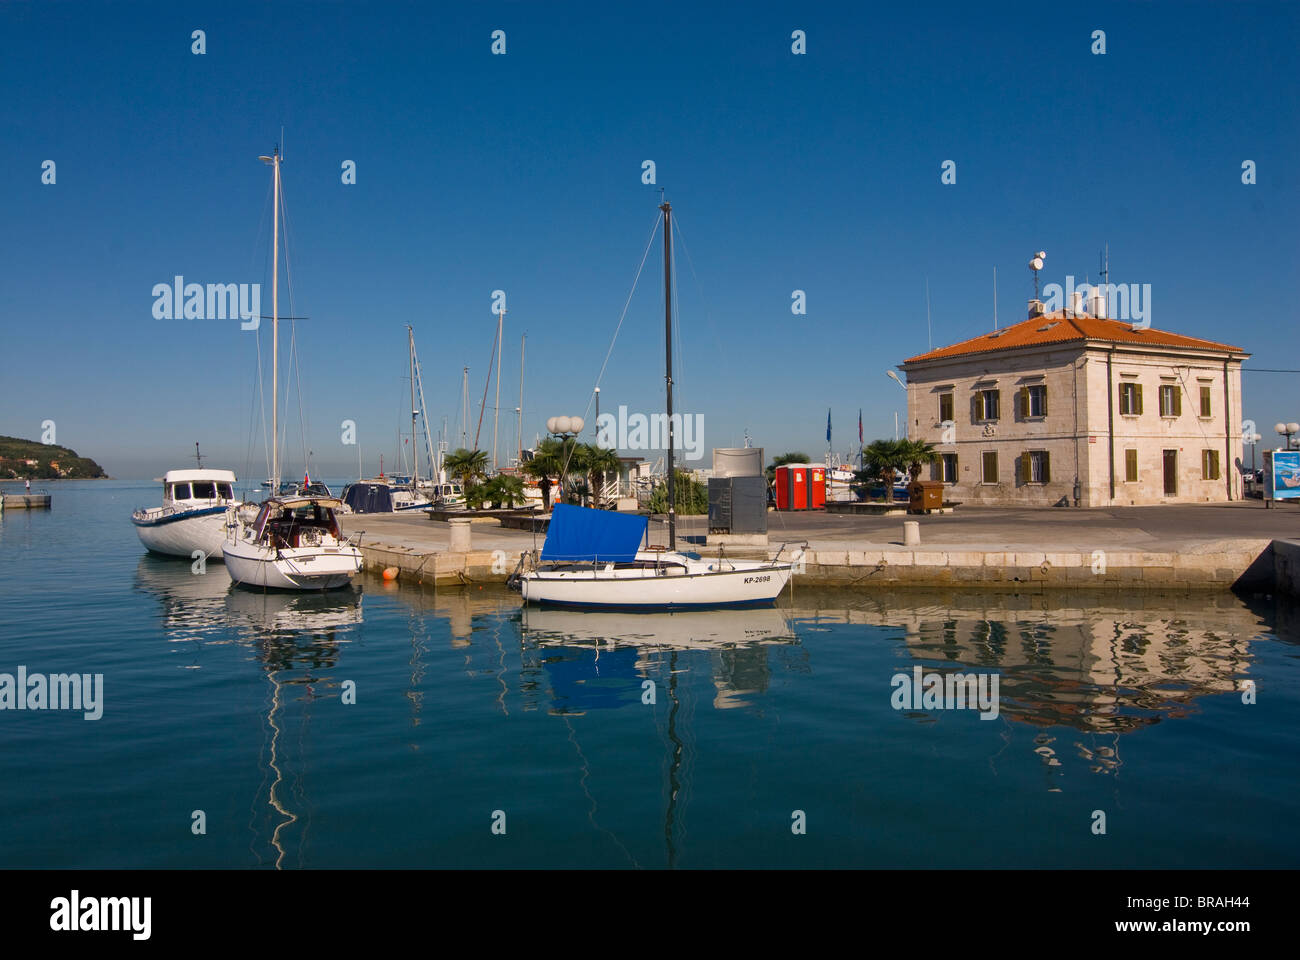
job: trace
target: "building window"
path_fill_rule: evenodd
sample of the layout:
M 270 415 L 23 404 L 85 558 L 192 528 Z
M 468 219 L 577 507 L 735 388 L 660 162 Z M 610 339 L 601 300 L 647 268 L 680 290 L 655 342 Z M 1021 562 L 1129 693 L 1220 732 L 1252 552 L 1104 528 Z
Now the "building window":
M 982 482 L 988 484 L 994 484 L 998 482 L 998 454 L 995 452 L 984 452 L 982 455 Z
M 994 390 L 980 390 L 975 393 L 975 421 L 995 421 L 999 419 L 1000 413 L 1000 391 Z
M 945 453 L 941 455 L 941 459 L 942 481 L 946 484 L 955 484 L 958 482 L 957 475 L 957 470 L 958 458 L 956 454 Z
M 1161 384 L 1159 395 L 1159 416 L 1164 417 L 1181 417 L 1181 390 L 1177 384 Z
M 1211 394 L 1211 387 L 1207 385 L 1201 385 L 1199 390 L 1200 394 L 1200 416 L 1205 418 L 1212 417 Z
M 1135 449 L 1125 449 L 1125 482 L 1137 482 L 1138 478 L 1138 451 Z
M 1022 388 L 1018 393 L 1019 415 L 1022 419 L 1029 418 L 1045 417 L 1047 413 L 1047 397 L 1045 385 L 1034 385 Z
M 1219 450 L 1208 449 L 1203 451 L 1202 459 L 1203 475 L 1203 480 L 1216 480 L 1220 479 L 1220 471 Z
M 1142 414 L 1142 384 L 1131 382 L 1124 382 L 1119 385 L 1119 405 L 1121 415 L 1136 416 Z
M 1045 451 L 1027 451 L 1019 458 L 1020 470 L 1020 482 L 1032 484 L 1047 484 L 1050 480 L 1049 452 Z
M 953 393 L 945 393 L 939 395 L 939 418 L 940 422 L 954 421 L 953 397 Z

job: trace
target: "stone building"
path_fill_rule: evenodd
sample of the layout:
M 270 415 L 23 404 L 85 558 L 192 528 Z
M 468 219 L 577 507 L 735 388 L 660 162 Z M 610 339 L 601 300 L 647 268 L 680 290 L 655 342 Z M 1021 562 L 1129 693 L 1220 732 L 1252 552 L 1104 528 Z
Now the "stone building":
M 907 382 L 909 438 L 930 441 L 942 455 L 931 476 L 949 485 L 944 497 L 963 502 L 1008 505 L 1065 505 L 1096 506 L 1233 500 L 1242 498 L 1242 431 L 1241 364 L 1249 355 L 1238 347 L 1087 314 L 1077 299 L 1073 307 L 1049 313 L 1034 299 L 1025 321 L 911 358 L 900 365 Z

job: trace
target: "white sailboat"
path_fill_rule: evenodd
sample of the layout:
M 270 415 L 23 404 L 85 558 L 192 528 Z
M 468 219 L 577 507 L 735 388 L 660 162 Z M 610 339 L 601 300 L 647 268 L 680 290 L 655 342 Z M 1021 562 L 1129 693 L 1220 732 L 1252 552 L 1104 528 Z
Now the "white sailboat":
M 668 545 L 666 550 L 639 550 L 649 519 L 566 505 L 555 506 L 540 558 L 525 554 L 511 583 L 519 588 L 525 602 L 574 607 L 654 611 L 771 605 L 792 576 L 794 562 L 777 559 L 762 561 L 735 561 L 723 558 L 709 559 L 677 551 L 675 509 L 672 350 L 671 206 L 666 201 L 659 207 L 663 214 L 664 244 L 666 373 L 668 438 L 666 460 L 668 516 Z
M 362 555 L 353 540 L 342 538 L 336 515 L 343 503 L 336 498 L 318 495 L 273 496 L 263 503 L 251 523 L 238 510 L 231 510 L 223 558 L 233 582 L 253 587 L 293 590 L 322 590 L 345 586 L 362 567 Z M 279 491 L 280 474 L 278 420 L 278 246 L 280 207 L 280 156 L 277 148 L 273 156 L 259 158 L 273 167 L 274 175 L 272 334 L 273 338 L 272 443 L 272 491 Z

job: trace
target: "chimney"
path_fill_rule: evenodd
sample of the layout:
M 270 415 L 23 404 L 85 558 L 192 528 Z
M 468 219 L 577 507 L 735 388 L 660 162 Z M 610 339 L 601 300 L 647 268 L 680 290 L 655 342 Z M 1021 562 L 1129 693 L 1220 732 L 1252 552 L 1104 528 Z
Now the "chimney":
M 1028 302 L 1028 318 L 1032 319 L 1044 315 L 1044 305 L 1042 301 L 1038 299 L 1030 299 Z
M 1104 294 L 1102 290 L 1095 286 L 1089 290 L 1088 301 L 1088 312 L 1094 317 L 1101 318 L 1105 318 L 1106 311 Z

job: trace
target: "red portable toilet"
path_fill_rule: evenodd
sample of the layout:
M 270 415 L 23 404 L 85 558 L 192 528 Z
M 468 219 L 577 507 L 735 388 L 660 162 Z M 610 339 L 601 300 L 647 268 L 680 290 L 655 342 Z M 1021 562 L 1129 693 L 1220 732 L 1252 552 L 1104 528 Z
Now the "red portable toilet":
M 807 468 L 808 479 L 807 484 L 807 509 L 824 509 L 826 498 L 826 471 L 822 465 L 814 465 Z
M 781 465 L 776 468 L 774 483 L 777 509 L 787 511 L 808 509 L 808 466 L 804 464 Z

